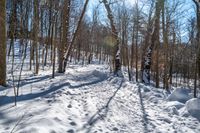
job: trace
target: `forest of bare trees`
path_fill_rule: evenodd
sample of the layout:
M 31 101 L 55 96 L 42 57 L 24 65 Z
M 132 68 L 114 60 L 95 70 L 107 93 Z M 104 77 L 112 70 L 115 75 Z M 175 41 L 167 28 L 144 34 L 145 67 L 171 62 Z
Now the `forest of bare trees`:
M 0 132 L 6 133 L 94 133 L 200 133 L 200 0 L 0 0 Z

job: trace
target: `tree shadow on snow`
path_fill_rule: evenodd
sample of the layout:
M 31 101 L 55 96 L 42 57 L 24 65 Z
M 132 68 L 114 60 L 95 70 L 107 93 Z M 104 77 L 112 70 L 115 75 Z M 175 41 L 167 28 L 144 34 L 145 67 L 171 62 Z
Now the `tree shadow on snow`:
M 147 117 L 147 113 L 145 109 L 143 100 L 140 86 L 139 85 L 138 90 L 140 101 L 141 106 L 142 116 L 143 125 L 144 129 L 143 128 L 144 132 L 144 133 L 148 133 L 149 131 L 148 130 L 148 126 L 149 122 Z
M 102 78 L 98 78 L 93 81 L 88 82 L 76 85 L 71 85 L 70 83 L 69 88 L 73 89 L 82 87 L 91 85 L 96 84 L 103 81 L 107 79 L 108 78 L 104 79 Z
M 36 76 L 32 77 L 32 76 L 28 78 L 22 79 L 20 82 L 19 87 L 22 87 L 26 85 L 40 82 L 44 80 L 52 78 L 51 77 L 51 75 L 46 75 L 44 76 L 38 76 L 34 77 Z M 0 90 L 0 91 L 4 91 L 4 90 L 9 89 L 13 89 L 12 86 L 13 85 L 10 85 L 3 90 Z M 10 79 L 8 79 L 8 82 L 12 82 L 9 84 L 12 84 L 13 81 Z M 15 81 L 14 81 L 16 86 L 17 86 L 18 82 L 16 79 Z
M 70 86 L 68 85 L 71 83 L 67 82 L 59 85 L 52 84 L 49 88 L 49 89 L 43 91 L 38 93 L 32 93 L 23 95 L 19 95 L 17 98 L 17 102 L 29 100 L 31 100 L 35 98 L 42 97 L 61 88 L 66 86 Z M 5 105 L 11 103 L 15 102 L 14 101 L 14 96 L 3 96 L 2 100 L 0 102 L 0 106 Z
M 84 124 L 81 130 L 85 130 L 86 128 L 86 132 L 89 133 L 94 125 L 99 121 L 104 119 L 105 118 L 106 118 L 109 108 L 109 106 L 111 102 L 116 95 L 117 93 L 120 89 L 122 85 L 124 80 L 122 78 L 122 80 L 119 86 L 113 94 L 109 99 L 105 105 L 101 108 L 88 120 L 86 124 Z
M 107 79 L 108 78 L 96 78 L 95 80 L 81 84 L 77 85 L 72 85 L 68 82 L 67 82 L 64 80 L 62 80 L 58 82 L 62 84 L 52 83 L 49 88 L 41 92 L 35 93 L 31 93 L 23 95 L 19 95 L 17 98 L 17 102 L 23 101 L 30 100 L 40 97 L 42 97 L 48 94 L 56 91 L 64 87 L 68 87 L 70 89 L 74 89 L 79 88 L 90 85 L 96 84 L 103 81 Z M 7 104 L 14 103 L 14 98 L 16 97 L 12 96 L 1 96 L 0 99 L 1 99 L 0 102 L 0 107 Z M 44 80 L 50 77 L 48 76 L 50 75 L 47 75 L 43 77 L 38 78 L 40 77 L 33 78 L 35 82 L 33 83 L 38 82 Z M 26 84 L 30 84 L 32 82 L 34 81 L 31 81 L 29 82 L 25 82 L 27 83 L 22 84 L 22 86 Z M 63 83 L 64 82 L 66 83 Z

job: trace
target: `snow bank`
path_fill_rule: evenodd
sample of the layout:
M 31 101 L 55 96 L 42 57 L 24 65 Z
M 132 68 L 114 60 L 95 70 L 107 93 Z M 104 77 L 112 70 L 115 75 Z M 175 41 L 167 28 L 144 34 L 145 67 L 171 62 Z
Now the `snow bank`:
M 200 120 L 200 99 L 196 98 L 192 98 L 194 99 L 190 99 L 190 100 L 186 102 L 186 108 L 188 112 L 189 112 L 191 116 L 195 117 Z
M 164 110 L 168 111 L 170 114 L 175 115 L 179 115 L 179 110 L 178 112 L 179 108 L 181 110 L 184 106 L 186 104 L 181 103 L 177 101 L 169 101 L 171 102 L 167 102 L 165 105 L 165 106 Z
M 192 98 L 189 94 L 191 91 L 189 89 L 183 88 L 178 88 L 174 90 L 170 96 L 169 94 L 169 98 L 168 96 L 167 100 L 172 101 L 178 101 L 182 103 L 184 103 L 190 99 Z
M 170 101 L 172 102 L 167 102 L 166 104 L 166 108 L 175 107 L 176 109 L 180 109 L 180 108 L 184 107 L 184 104 L 180 102 L 176 101 Z

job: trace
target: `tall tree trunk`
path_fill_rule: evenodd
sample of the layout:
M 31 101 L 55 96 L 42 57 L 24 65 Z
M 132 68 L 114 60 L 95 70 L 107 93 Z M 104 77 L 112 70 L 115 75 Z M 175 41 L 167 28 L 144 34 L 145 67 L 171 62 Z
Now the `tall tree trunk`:
M 153 23 L 152 15 L 154 10 L 154 3 L 152 0 L 151 4 L 150 9 L 148 16 L 148 21 L 146 33 L 145 32 L 144 45 L 142 46 L 141 57 L 141 65 L 140 69 L 141 67 L 140 73 L 141 71 L 140 76 L 140 78 L 142 82 L 144 81 L 143 78 L 144 67 L 146 58 L 145 55 L 147 53 L 145 53 L 150 41 L 150 36 L 152 31 Z
M 59 58 L 58 63 L 59 61 L 58 71 L 59 73 L 63 73 L 64 71 L 64 64 L 63 66 L 64 57 L 63 59 L 65 50 L 67 48 L 68 40 L 68 36 L 69 24 L 70 10 L 71 0 L 65 0 L 64 3 L 62 17 L 62 40 L 58 48 L 58 60 Z
M 198 79 L 200 79 L 200 1 L 198 0 L 193 0 L 194 4 L 195 2 L 196 8 L 197 23 L 197 35 L 196 37 L 198 50 L 196 55 L 197 55 L 195 63 L 196 64 L 195 67 L 196 68 L 195 70 L 195 74 L 194 89 L 194 97 L 197 97 L 196 93 L 197 95 L 197 72 L 198 74 Z
M 114 73 L 118 75 L 120 73 L 118 73 L 121 69 L 121 63 L 120 56 L 120 52 L 119 39 L 117 30 L 115 24 L 113 15 L 109 4 L 107 0 L 103 0 L 104 5 L 107 11 L 108 17 L 109 18 L 112 31 L 112 36 L 114 40 L 115 44 L 114 49 L 114 61 L 113 59 L 114 65 Z
M 55 68 L 56 54 L 56 47 L 58 43 L 57 42 L 57 29 L 58 31 L 57 26 L 57 19 L 58 19 L 56 15 L 55 17 L 55 25 L 54 23 L 55 32 L 53 44 L 53 64 L 52 77 L 53 79 L 55 76 Z
M 155 17 L 154 24 L 152 34 L 151 40 L 150 44 L 147 49 L 146 52 L 144 59 L 144 63 L 142 71 L 142 82 L 148 84 L 150 83 L 150 74 L 152 59 L 152 55 L 154 46 L 158 43 L 159 43 L 159 33 L 160 25 L 159 27 L 160 23 L 160 18 L 161 4 L 163 0 L 157 0 L 156 3 L 156 7 L 155 14 L 154 19 Z
M 133 26 L 132 33 L 131 42 L 132 40 L 131 45 L 131 68 L 133 71 L 134 65 L 134 58 L 135 50 L 134 46 L 135 34 L 135 23 Z
M 49 45 L 51 49 L 51 34 L 52 20 L 52 9 L 53 11 L 52 6 L 53 1 L 51 0 L 49 0 L 49 7 L 48 11 L 49 9 L 48 13 L 49 12 L 48 16 L 49 14 L 48 26 L 48 30 L 47 43 L 45 48 L 46 50 L 44 64 L 45 67 L 47 64 L 48 52 L 49 54 L 48 50 L 49 52 Z
M 64 60 L 63 58 L 64 62 L 64 69 L 63 67 L 65 73 L 66 66 L 70 55 L 70 54 L 72 50 L 72 46 L 74 45 L 76 38 L 80 29 L 82 20 L 86 11 L 86 10 L 89 0 L 86 0 L 86 1 L 83 8 L 81 15 L 79 19 L 77 27 L 73 36 L 72 41 L 68 47 L 68 48 L 65 54 L 64 55 Z
M 38 74 L 39 70 L 39 63 L 38 48 L 38 36 L 39 22 L 39 2 L 38 0 L 34 0 L 34 15 L 33 30 L 33 35 L 34 41 L 33 39 L 33 44 L 35 51 L 35 55 L 36 53 L 35 58 L 36 62 L 35 66 L 36 64 L 35 74 Z
M 135 42 L 136 40 L 135 45 L 135 50 L 136 54 L 135 52 L 136 57 L 135 60 L 136 58 L 135 62 L 136 74 L 136 82 L 138 82 L 138 46 L 139 32 L 139 12 L 140 14 L 138 4 L 138 0 L 137 0 L 136 7 L 136 22 L 135 20 L 136 26 L 136 38 Z
M 162 24 L 163 38 L 164 54 L 164 71 L 163 84 L 163 88 L 167 90 L 169 89 L 169 85 L 168 81 L 169 79 L 168 72 L 169 74 L 168 69 L 168 38 L 169 22 L 169 17 L 167 13 L 165 18 L 165 4 L 163 0 L 162 7 Z
M 6 86 L 6 7 L 5 9 L 6 5 L 6 0 L 0 0 L 0 27 L 1 25 L 0 32 L 0 85 Z

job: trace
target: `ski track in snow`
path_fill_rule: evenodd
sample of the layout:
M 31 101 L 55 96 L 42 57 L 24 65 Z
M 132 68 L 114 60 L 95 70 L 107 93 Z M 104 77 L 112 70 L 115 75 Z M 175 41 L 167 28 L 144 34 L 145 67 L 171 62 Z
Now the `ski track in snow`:
M 17 107 L 13 107 L 13 90 L 9 88 L 9 93 L 5 96 L 0 97 L 1 98 L 0 105 L 0 132 L 5 133 L 9 132 L 30 133 L 90 133 L 95 133 L 99 132 L 108 133 L 112 132 L 121 133 L 147 133 L 151 132 L 160 133 L 192 133 L 192 132 L 196 133 L 200 132 L 200 125 L 198 121 L 190 116 L 185 118 L 171 113 L 167 110 L 163 109 L 166 101 L 159 99 L 155 103 L 146 98 L 143 93 L 141 85 L 130 83 L 124 79 L 108 75 L 108 71 L 105 70 L 105 66 L 97 65 L 89 65 L 84 67 L 76 66 L 69 67 L 65 74 L 57 74 L 55 79 L 51 79 L 50 71 L 42 71 L 39 76 L 31 77 L 26 78 L 22 83 Z

